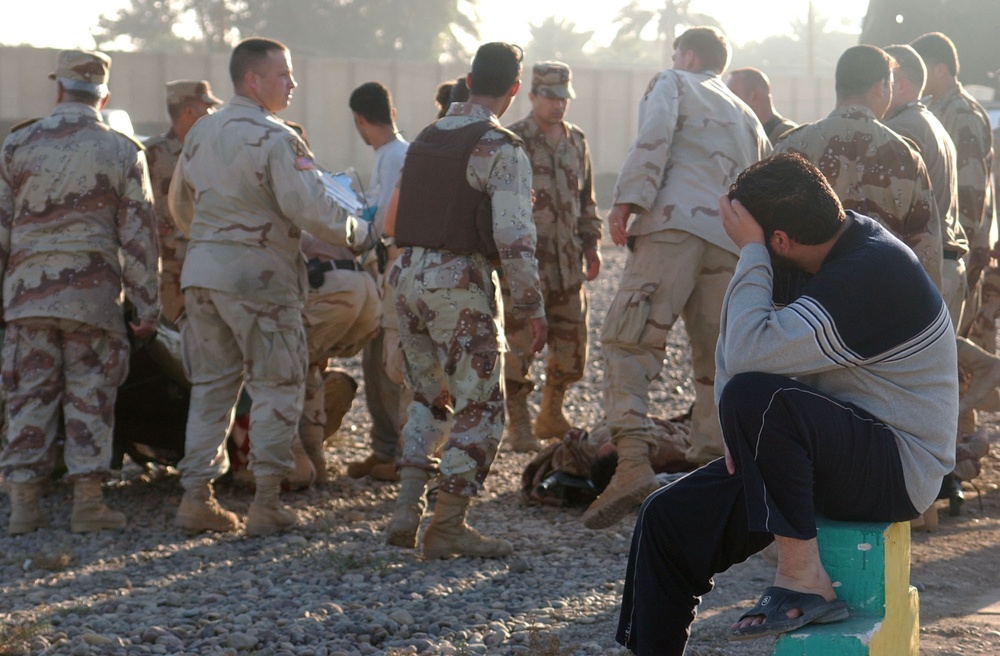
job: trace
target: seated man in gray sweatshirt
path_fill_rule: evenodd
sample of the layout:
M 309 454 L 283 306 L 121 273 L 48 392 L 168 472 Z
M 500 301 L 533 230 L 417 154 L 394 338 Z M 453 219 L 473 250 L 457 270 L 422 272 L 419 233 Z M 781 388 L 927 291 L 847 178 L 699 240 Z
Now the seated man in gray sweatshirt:
M 819 170 L 798 155 L 782 154 L 748 167 L 719 202 L 725 231 L 742 250 L 724 301 L 716 360 L 716 392 L 727 455 L 649 496 L 640 511 L 630 553 L 617 640 L 638 654 L 682 655 L 700 597 L 713 587 L 712 577 L 775 542 L 779 558 L 774 583 L 731 629 L 732 640 L 786 632 L 812 622 L 832 622 L 847 618 L 846 604 L 839 600 L 820 561 L 816 539 L 816 514 L 844 521 L 905 521 L 918 517 L 934 500 L 943 478 L 953 467 L 958 402 L 956 350 L 947 308 L 910 249 L 874 221 L 844 209 Z

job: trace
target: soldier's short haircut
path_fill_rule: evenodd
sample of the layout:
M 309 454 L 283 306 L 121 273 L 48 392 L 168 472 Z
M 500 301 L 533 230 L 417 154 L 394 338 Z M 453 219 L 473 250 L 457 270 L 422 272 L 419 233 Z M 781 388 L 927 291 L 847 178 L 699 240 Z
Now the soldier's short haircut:
M 729 64 L 731 53 L 729 42 L 725 35 L 715 27 L 707 26 L 700 26 L 688 29 L 673 41 L 673 48 L 683 51 L 691 51 L 695 53 L 704 67 L 717 73 L 721 74 Z
M 59 84 L 63 90 L 63 97 L 65 101 L 73 102 L 77 102 L 88 105 L 97 106 L 103 97 L 98 91 L 93 92 L 81 90 L 72 90 L 62 87 L 61 81 Z
M 730 71 L 730 76 L 734 76 L 738 75 L 742 77 L 750 88 L 758 89 L 769 95 L 771 91 L 769 79 L 761 70 L 751 67 L 744 67 Z
M 349 98 L 350 109 L 370 123 L 380 125 L 392 125 L 392 100 L 390 90 L 379 82 L 371 81 L 365 83 L 354 89 Z
M 932 67 L 940 63 L 944 64 L 951 75 L 957 77 L 960 71 L 960 64 L 956 47 L 950 38 L 941 32 L 931 32 L 923 35 L 914 40 L 910 44 L 922 58 L 928 68 Z
M 837 196 L 819 169 L 798 153 L 782 153 L 756 163 L 744 170 L 731 185 L 728 194 L 729 200 L 738 200 L 762 227 L 767 239 L 777 230 L 782 230 L 799 244 L 814 245 L 826 242 L 835 235 L 845 218 L 845 212 Z
M 847 49 L 841 56 L 837 63 L 835 75 L 835 84 L 836 94 L 839 99 L 856 98 L 865 95 L 874 84 L 881 81 L 888 81 L 895 66 L 895 60 L 881 49 L 870 45 L 858 45 Z
M 904 77 L 919 91 L 923 89 L 926 82 L 927 73 L 925 63 L 915 49 L 908 45 L 902 44 L 896 44 L 885 47 L 884 51 L 892 57 L 897 63 L 896 75 Z
M 234 48 L 230 58 L 229 69 L 231 79 L 234 85 L 238 87 L 242 84 L 246 73 L 255 69 L 268 57 L 268 53 L 275 50 L 288 51 L 287 47 L 279 41 L 273 39 L 261 37 L 250 37 L 240 41 Z
M 522 69 L 523 52 L 520 47 L 502 42 L 493 42 L 482 45 L 477 51 L 472 62 L 471 73 L 471 86 L 470 91 L 472 95 L 496 98 L 503 96 L 518 79 Z

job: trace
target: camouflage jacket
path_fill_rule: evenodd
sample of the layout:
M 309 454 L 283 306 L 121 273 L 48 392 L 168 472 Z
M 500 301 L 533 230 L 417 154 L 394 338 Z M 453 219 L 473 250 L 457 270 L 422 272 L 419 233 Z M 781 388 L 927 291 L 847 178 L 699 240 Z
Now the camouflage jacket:
M 749 108 L 728 89 L 719 76 L 709 72 L 695 73 L 666 69 L 653 78 L 639 105 L 638 134 L 623 163 L 615 188 L 613 203 L 628 203 L 638 208 L 639 215 L 628 228 L 630 235 L 644 235 L 670 229 L 687 231 L 734 253 L 739 251 L 726 234 L 719 219 L 718 201 L 739 173 L 752 164 L 769 155 L 771 147 L 759 121 Z
M 510 130 L 522 138 L 532 169 L 532 188 L 534 196 L 533 217 L 537 233 L 536 257 L 543 286 L 548 289 L 571 289 L 584 283 L 582 251 L 596 247 L 601 235 L 601 218 L 598 214 L 593 184 L 592 164 L 586 137 L 577 126 L 563 121 L 563 136 L 554 148 L 530 115 L 508 126 Z
M 887 126 L 915 143 L 927 168 L 933 195 L 938 208 L 944 251 L 962 255 L 968 252 L 968 243 L 963 229 L 959 221 L 956 163 L 956 152 L 953 142 L 941 123 L 921 101 L 913 101 L 900 108 L 883 121 Z
M 840 199 L 845 208 L 873 218 L 911 248 L 936 286 L 941 290 L 942 278 L 942 244 L 941 227 L 926 168 L 919 154 L 904 139 L 877 120 L 869 108 L 856 105 L 836 107 L 827 118 L 800 126 L 786 133 L 775 146 L 775 152 L 797 152 L 815 164 L 822 172 Z
M 59 103 L 52 114 L 8 135 L 0 154 L 0 267 L 5 321 L 42 317 L 70 319 L 118 333 L 126 331 L 120 299 L 123 291 L 141 319 L 155 321 L 158 314 L 157 241 L 147 162 L 140 145 L 104 124 L 95 108 L 79 103 Z
M 965 91 L 960 83 L 956 83 L 947 93 L 931 102 L 929 108 L 944 126 L 954 143 L 957 155 L 958 199 L 960 221 L 972 246 L 988 247 L 990 229 L 995 218 L 995 210 L 991 177 L 994 164 L 993 140 L 989 118 L 983 107 Z
M 171 215 L 189 240 L 181 281 L 182 288 L 198 286 L 277 305 L 303 307 L 307 286 L 304 262 L 300 252 L 300 233 L 304 228 L 318 238 L 335 245 L 349 245 L 357 223 L 325 193 L 320 171 L 313 162 L 313 155 L 297 132 L 248 98 L 237 95 L 218 112 L 202 117 L 187 135 L 169 195 Z
M 532 218 L 531 197 L 532 175 L 530 163 L 523 149 L 511 143 L 511 137 L 497 130 L 488 130 L 482 137 L 470 156 L 465 178 L 469 185 L 488 194 L 491 200 L 493 235 L 501 261 L 502 271 L 510 290 L 510 305 L 503 310 L 521 319 L 543 317 L 544 313 L 535 253 L 536 245 L 536 230 Z M 436 126 L 443 130 L 458 129 L 477 122 L 488 121 L 500 127 L 497 117 L 480 104 L 466 103 L 452 103 L 445 117 L 437 121 Z M 455 259 L 465 260 L 468 256 L 440 251 L 439 265 L 443 274 L 456 269 Z
M 162 277 L 179 280 L 186 250 L 186 238 L 173 222 L 168 205 L 168 193 L 174 170 L 182 149 L 182 142 L 171 129 L 162 134 L 148 139 L 144 142 L 149 167 L 159 241 Z

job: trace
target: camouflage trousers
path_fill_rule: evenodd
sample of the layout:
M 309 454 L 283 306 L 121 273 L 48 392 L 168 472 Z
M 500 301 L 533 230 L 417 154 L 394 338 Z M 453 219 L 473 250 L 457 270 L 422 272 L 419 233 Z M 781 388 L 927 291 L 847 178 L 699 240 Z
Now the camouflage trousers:
M 184 299 L 180 284 L 181 267 L 180 263 L 170 262 L 165 259 L 161 258 L 160 283 L 159 291 L 160 295 L 161 311 L 160 316 L 172 326 L 177 326 L 178 319 L 184 311 Z
M 702 464 L 723 455 L 723 443 L 718 415 L 714 401 L 715 349 L 719 334 L 722 302 L 737 261 L 737 256 L 689 233 L 670 230 L 636 238 L 616 293 L 608 310 L 600 337 L 605 364 L 605 409 L 614 441 L 626 436 L 647 440 L 653 447 L 649 402 L 649 386 L 662 370 L 667 335 L 678 318 L 683 318 L 691 349 L 695 394 L 689 447 L 686 456 L 691 463 Z
M 548 355 L 545 369 L 547 386 L 564 387 L 578 381 L 583 377 L 588 351 L 587 294 L 581 285 L 568 289 L 543 289 L 543 299 L 548 327 Z M 504 364 L 506 391 L 509 395 L 529 393 L 535 386 L 530 378 L 530 367 L 535 357 L 530 348 L 532 339 L 528 323 L 505 313 L 505 335 L 508 346 Z M 509 291 L 502 281 L 504 306 L 509 305 Z
M 503 318 L 497 277 L 486 259 L 480 255 L 466 256 L 414 247 L 401 254 L 389 275 L 395 290 L 406 385 L 414 393 L 403 428 L 403 451 L 399 465 L 441 471 L 440 490 L 453 494 L 470 497 L 479 491 L 494 460 L 504 427 L 503 362 Z M 432 455 L 446 438 L 440 461 Z
M 996 338 L 996 320 L 1000 312 L 1000 269 L 991 266 L 984 269 L 979 284 L 974 287 L 970 286 L 969 293 L 966 304 L 962 333 L 971 341 L 990 353 L 997 353 Z
M 2 356 L 2 378 L 5 397 L 8 442 L 0 456 L 0 470 L 10 482 L 31 482 L 50 476 L 59 456 L 56 443 L 61 427 L 65 432 L 64 459 L 70 476 L 105 475 L 110 471 L 117 389 L 128 374 L 129 344 L 124 333 L 111 332 L 72 320 L 38 318 L 7 323 Z
M 306 338 L 300 308 L 249 301 L 231 294 L 199 287 L 187 287 L 185 291 L 187 318 L 181 328 L 182 358 L 186 374 L 192 385 L 184 458 L 178 464 L 184 488 L 189 489 L 202 485 L 222 475 L 229 467 L 225 445 L 233 409 L 243 384 L 253 401 L 250 418 L 252 436 L 250 469 L 260 476 L 285 475 L 292 470 L 294 462 L 291 447 L 302 414 L 307 360 Z
M 301 435 L 314 430 L 325 433 L 326 426 L 325 393 L 323 374 L 329 358 L 347 358 L 353 356 L 366 347 L 377 334 L 381 315 L 381 307 L 377 288 L 369 273 L 335 269 L 325 273 L 323 286 L 309 291 L 302 314 L 308 349 L 309 364 L 306 377 L 304 403 L 299 431 Z

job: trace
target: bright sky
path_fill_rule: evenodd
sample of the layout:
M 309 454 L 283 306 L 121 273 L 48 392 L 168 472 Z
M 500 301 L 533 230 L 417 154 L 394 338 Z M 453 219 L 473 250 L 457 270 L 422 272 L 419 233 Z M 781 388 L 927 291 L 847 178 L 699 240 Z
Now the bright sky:
M 54 48 L 95 47 L 90 34 L 102 13 L 110 13 L 127 4 L 129 0 L 5 0 L 4 18 L 0 23 L 0 43 L 11 45 L 26 44 Z M 539 24 L 551 15 L 574 23 L 580 31 L 594 30 L 598 41 L 604 45 L 614 36 L 614 28 L 611 23 L 620 7 L 627 4 L 627 0 L 586 3 L 592 6 L 586 10 L 581 8 L 583 4 L 561 0 L 480 0 L 477 4 L 481 23 L 480 31 L 483 41 L 500 40 L 524 44 L 530 40 L 530 24 Z M 735 2 L 731 0 L 692 0 L 690 10 L 715 16 L 736 44 L 760 40 L 770 34 L 789 32 L 788 23 L 796 19 L 805 20 L 809 0 L 771 0 L 764 5 L 758 2 Z M 840 30 L 859 32 L 862 19 L 867 9 L 868 0 L 813 0 L 817 16 L 830 18 Z M 642 5 L 648 7 L 662 6 L 662 0 L 641 0 Z

